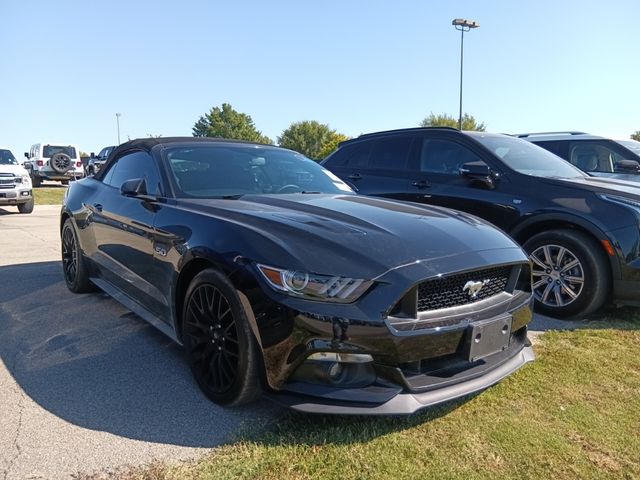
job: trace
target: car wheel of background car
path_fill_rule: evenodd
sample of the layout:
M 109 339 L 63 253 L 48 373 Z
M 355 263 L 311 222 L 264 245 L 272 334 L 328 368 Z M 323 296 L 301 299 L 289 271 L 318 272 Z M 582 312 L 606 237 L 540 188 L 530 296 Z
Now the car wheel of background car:
M 53 155 L 50 159 L 50 164 L 54 171 L 60 173 L 64 173 L 69 170 L 72 166 L 72 162 L 70 156 L 61 152 L 60 152 Z
M 537 234 L 524 243 L 524 248 L 530 256 L 532 262 L 533 290 L 536 303 L 536 311 L 556 317 L 565 317 L 588 314 L 600 308 L 605 302 L 609 289 L 609 278 L 605 256 L 597 242 L 584 233 L 568 230 L 556 230 Z
M 42 181 L 41 177 L 33 175 L 31 177 L 33 187 L 40 187 L 42 182 Z
M 24 214 L 28 214 L 33 212 L 34 206 L 34 202 L 33 197 L 32 199 L 25 203 L 18 204 L 18 209 L 20 213 Z
M 69 180 L 61 180 L 61 184 L 63 185 L 67 185 L 69 184 Z
M 195 276 L 188 289 L 184 305 L 183 317 L 183 340 L 188 361 L 192 372 L 198 384 L 207 397 L 216 403 L 223 405 L 241 405 L 257 399 L 261 395 L 260 367 L 258 347 L 248 322 L 246 313 L 233 286 L 222 274 L 213 269 L 207 269 Z
M 83 255 L 80 249 L 76 232 L 73 223 L 71 219 L 67 219 L 64 223 L 61 236 L 63 273 L 67 287 L 74 293 L 85 293 L 96 290 L 89 278 Z

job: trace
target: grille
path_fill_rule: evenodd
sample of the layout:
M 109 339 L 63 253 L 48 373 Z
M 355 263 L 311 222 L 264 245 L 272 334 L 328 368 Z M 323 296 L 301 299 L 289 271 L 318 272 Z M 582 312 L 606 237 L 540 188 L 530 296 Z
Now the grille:
M 512 266 L 505 266 L 456 274 L 422 282 L 418 287 L 418 311 L 422 312 L 453 307 L 473 303 L 488 298 L 505 291 L 512 270 Z M 469 289 L 464 290 L 465 285 L 469 282 L 480 282 L 485 283 L 475 297 L 469 294 Z
M 15 177 L 12 175 L 0 174 L 0 189 L 11 189 L 15 187 Z

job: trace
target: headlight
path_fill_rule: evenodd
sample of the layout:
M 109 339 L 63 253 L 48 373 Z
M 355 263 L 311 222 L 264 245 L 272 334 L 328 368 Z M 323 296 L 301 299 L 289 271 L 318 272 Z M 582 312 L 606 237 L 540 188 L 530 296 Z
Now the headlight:
M 21 178 L 21 183 L 25 185 L 30 185 L 31 181 L 30 177 L 27 175 L 23 175 Z
M 373 281 L 336 276 L 323 275 L 277 268 L 258 264 L 257 268 L 269 285 L 276 290 L 289 295 L 314 300 L 341 303 L 351 303 L 358 299 L 372 285 Z
M 623 205 L 630 208 L 636 212 L 636 213 L 640 213 L 640 201 L 635 200 L 625 197 L 616 196 L 614 195 L 603 194 L 599 197 L 607 201 Z

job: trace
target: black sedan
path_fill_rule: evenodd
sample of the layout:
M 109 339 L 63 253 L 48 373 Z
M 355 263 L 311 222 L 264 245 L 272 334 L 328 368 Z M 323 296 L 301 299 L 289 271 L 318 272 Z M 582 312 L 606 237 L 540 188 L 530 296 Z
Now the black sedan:
M 96 176 L 71 184 L 62 208 L 60 223 L 64 277 L 71 292 L 86 292 L 97 286 L 182 345 L 198 385 L 211 400 L 222 405 L 237 405 L 257 399 L 262 392 L 295 409 L 312 412 L 381 414 L 409 412 L 489 387 L 534 358 L 527 336 L 527 325 L 532 316 L 531 274 L 527 256 L 508 236 L 475 217 L 445 209 L 357 195 L 332 173 L 295 152 L 275 147 L 223 140 L 183 138 L 133 140 L 117 148 Z

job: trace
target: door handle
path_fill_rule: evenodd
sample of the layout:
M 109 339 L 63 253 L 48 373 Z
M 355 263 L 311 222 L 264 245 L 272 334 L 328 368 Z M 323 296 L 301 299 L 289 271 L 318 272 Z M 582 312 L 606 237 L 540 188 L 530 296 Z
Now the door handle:
M 411 185 L 420 189 L 430 187 L 430 185 L 428 181 L 424 180 L 419 180 L 421 181 L 416 181 L 411 184 Z
M 362 175 L 358 173 L 356 173 L 349 175 L 347 178 L 351 180 L 358 180 L 362 179 Z
M 96 203 L 93 204 L 94 209 L 98 212 L 102 212 L 103 208 L 102 204 Z

